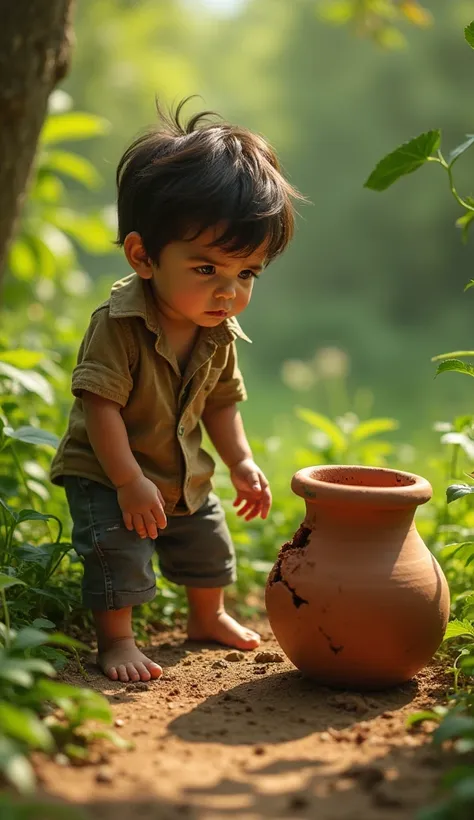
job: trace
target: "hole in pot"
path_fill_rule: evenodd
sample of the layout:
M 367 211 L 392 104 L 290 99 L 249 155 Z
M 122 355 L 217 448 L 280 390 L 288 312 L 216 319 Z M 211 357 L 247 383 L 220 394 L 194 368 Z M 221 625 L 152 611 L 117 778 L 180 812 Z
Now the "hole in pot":
M 323 482 L 330 484 L 387 488 L 406 487 L 416 484 L 416 478 L 406 474 L 395 471 L 373 470 L 362 468 L 358 469 L 330 468 L 312 470 L 311 478 Z

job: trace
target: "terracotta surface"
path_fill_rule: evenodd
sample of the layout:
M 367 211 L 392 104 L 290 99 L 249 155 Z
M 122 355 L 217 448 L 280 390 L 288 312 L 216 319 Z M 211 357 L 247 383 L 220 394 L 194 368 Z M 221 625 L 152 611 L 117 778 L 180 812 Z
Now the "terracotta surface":
M 413 682 L 388 691 L 367 694 L 331 691 L 302 676 L 289 661 L 258 662 L 259 652 L 281 653 L 266 624 L 248 624 L 262 632 L 262 648 L 229 661 L 230 649 L 187 642 L 182 630 L 156 635 L 145 651 L 165 668 L 162 680 L 149 684 L 124 684 L 107 680 L 93 666 L 86 664 L 87 678 L 73 668 L 63 679 L 104 693 L 112 704 L 117 733 L 135 743 L 132 751 L 117 750 L 102 741 L 98 744 L 93 765 L 67 766 L 37 758 L 43 798 L 84 807 L 86 820 L 260 820 L 266 818 L 317 820 L 414 820 L 417 810 L 433 801 L 437 784 L 446 763 L 430 745 L 430 723 L 412 732 L 406 730 L 407 715 L 442 701 L 451 682 L 436 665 L 428 666 Z M 52 820 L 53 815 L 46 810 L 44 820 Z
M 428 501 L 432 493 L 430 483 L 417 475 L 385 469 L 328 465 L 302 470 L 293 477 L 292 490 L 306 501 L 306 518 L 292 541 L 284 545 L 267 583 L 266 604 L 271 626 L 282 649 L 299 669 L 318 681 L 335 686 L 377 688 L 407 681 L 428 663 L 441 642 L 449 615 L 449 590 L 440 567 L 421 539 L 414 523 L 415 507 Z

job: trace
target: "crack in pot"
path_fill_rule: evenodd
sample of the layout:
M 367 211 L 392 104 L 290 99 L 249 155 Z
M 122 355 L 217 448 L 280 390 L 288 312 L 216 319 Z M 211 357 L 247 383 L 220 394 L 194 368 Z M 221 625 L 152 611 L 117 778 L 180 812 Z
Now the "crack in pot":
M 335 645 L 332 640 L 332 639 L 324 630 L 320 625 L 318 628 L 320 632 L 328 642 L 330 648 L 332 652 L 336 655 L 345 648 L 343 645 Z
M 269 587 L 278 582 L 283 583 L 292 594 L 294 607 L 298 608 L 303 604 L 309 604 L 307 600 L 298 595 L 296 591 L 282 575 L 282 563 L 287 553 L 298 550 L 301 551 L 307 546 L 311 532 L 310 528 L 301 525 L 296 532 L 292 540 L 285 543 L 281 548 L 275 565 L 269 578 Z

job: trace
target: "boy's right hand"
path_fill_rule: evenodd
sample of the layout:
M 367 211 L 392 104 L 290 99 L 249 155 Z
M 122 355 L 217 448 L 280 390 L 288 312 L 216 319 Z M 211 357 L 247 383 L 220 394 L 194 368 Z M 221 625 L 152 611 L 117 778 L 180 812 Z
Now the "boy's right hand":
M 158 529 L 164 529 L 168 523 L 164 511 L 164 500 L 159 490 L 153 482 L 141 474 L 125 484 L 117 488 L 117 496 L 119 505 L 122 511 L 125 526 L 130 531 L 135 529 L 141 538 L 149 537 L 153 539 L 158 538 Z

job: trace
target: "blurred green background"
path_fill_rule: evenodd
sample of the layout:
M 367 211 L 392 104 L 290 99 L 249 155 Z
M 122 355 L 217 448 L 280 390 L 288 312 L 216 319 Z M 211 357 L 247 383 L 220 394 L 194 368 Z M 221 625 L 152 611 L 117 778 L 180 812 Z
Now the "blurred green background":
M 96 191 L 68 184 L 68 202 L 80 211 L 104 211 L 113 220 L 115 166 L 124 148 L 138 132 L 155 120 L 154 97 L 171 104 L 192 93 L 202 97 L 189 103 L 189 112 L 206 107 L 265 135 L 274 145 L 291 180 L 311 201 L 300 206 L 296 237 L 289 251 L 266 271 L 241 322 L 255 345 L 241 347 L 241 360 L 251 399 L 243 409 L 250 434 L 261 436 L 281 431 L 281 416 L 289 416 L 297 403 L 333 416 L 354 409 L 361 415 L 387 415 L 401 420 L 400 438 L 427 445 L 433 422 L 471 411 L 471 381 L 454 373 L 435 381 L 431 355 L 472 347 L 472 291 L 462 292 L 472 273 L 472 248 L 463 244 L 454 223 L 460 212 L 449 193 L 442 169 L 431 167 L 403 180 L 382 196 L 362 188 L 376 161 L 399 143 L 429 128 L 442 127 L 444 146 L 455 147 L 471 126 L 470 104 L 474 65 L 472 52 L 462 39 L 462 27 L 474 17 L 474 2 L 436 0 L 429 4 L 435 23 L 427 28 L 405 27 L 406 48 L 385 49 L 346 26 L 333 26 L 321 18 L 318 0 L 109 0 L 81 0 L 76 15 L 76 43 L 70 75 L 62 87 L 71 96 L 75 109 L 96 113 L 111 123 L 105 136 L 68 146 L 91 160 L 105 183 Z M 86 328 L 90 310 L 128 270 L 120 251 L 99 240 L 100 255 L 78 250 L 78 267 L 87 274 L 68 297 L 60 299 L 55 284 L 31 283 L 43 308 L 63 329 L 72 318 L 76 337 Z M 469 154 L 456 167 L 460 192 L 469 194 L 474 162 Z M 15 288 L 25 286 L 12 279 L 7 287 L 6 304 L 15 304 Z M 30 308 L 28 322 L 36 319 Z

